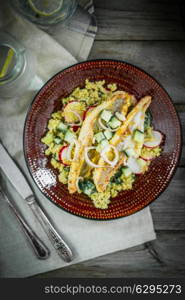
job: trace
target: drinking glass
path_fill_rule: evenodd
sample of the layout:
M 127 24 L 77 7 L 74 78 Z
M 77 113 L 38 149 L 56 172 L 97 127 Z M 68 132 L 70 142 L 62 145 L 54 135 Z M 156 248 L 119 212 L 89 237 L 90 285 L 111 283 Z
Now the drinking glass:
M 63 22 L 71 17 L 75 11 L 77 5 L 76 0 L 9 0 L 10 6 L 19 14 L 27 19 L 33 23 L 43 26 L 55 25 L 61 22 Z
M 0 61 L 0 98 L 14 98 L 19 96 L 26 91 L 35 75 L 35 58 L 30 51 L 22 46 L 14 37 L 7 33 L 0 31 L 0 54 L 1 52 Z

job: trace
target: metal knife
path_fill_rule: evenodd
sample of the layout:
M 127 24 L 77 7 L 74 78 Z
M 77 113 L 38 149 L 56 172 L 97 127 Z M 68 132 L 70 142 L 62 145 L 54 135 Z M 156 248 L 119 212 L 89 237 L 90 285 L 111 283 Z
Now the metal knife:
M 8 153 L 0 141 L 0 166 L 12 184 L 21 196 L 27 203 L 45 231 L 49 238 L 53 246 L 56 250 L 58 254 L 64 261 L 68 262 L 72 261 L 73 257 L 72 251 L 54 227 L 46 214 L 39 204 L 34 195 L 28 183 L 22 173 Z

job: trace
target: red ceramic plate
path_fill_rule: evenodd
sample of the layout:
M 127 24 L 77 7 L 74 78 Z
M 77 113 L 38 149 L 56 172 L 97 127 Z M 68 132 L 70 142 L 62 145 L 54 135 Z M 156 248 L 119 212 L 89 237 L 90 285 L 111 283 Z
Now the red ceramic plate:
M 178 117 L 169 95 L 167 93 L 156 80 L 140 69 L 124 62 L 109 60 L 95 60 L 77 64 L 62 71 L 49 80 L 36 96 L 28 113 L 25 124 L 24 137 L 24 146 L 25 156 L 29 170 L 35 182 L 46 197 L 63 209 L 73 214 L 91 219 L 104 220 L 127 216 L 140 210 L 149 204 L 163 192 L 172 178 L 178 162 L 181 150 L 181 131 Z M 117 83 L 119 89 L 132 93 L 139 99 L 143 96 L 150 95 L 154 98 L 150 107 L 153 117 L 153 122 L 155 129 L 159 130 L 165 134 L 165 140 L 164 149 L 161 156 L 155 159 L 152 163 L 148 172 L 143 175 L 138 177 L 134 185 L 133 190 L 120 192 L 118 196 L 112 200 L 107 210 L 96 209 L 89 198 L 81 194 L 76 193 L 72 195 L 68 194 L 67 186 L 58 182 L 56 170 L 52 168 L 47 158 L 44 154 L 45 147 L 40 141 L 47 129 L 47 124 L 52 112 L 58 109 L 61 105 L 57 99 L 68 96 L 76 86 L 84 87 L 84 83 L 87 78 L 91 81 L 104 80 L 108 83 Z

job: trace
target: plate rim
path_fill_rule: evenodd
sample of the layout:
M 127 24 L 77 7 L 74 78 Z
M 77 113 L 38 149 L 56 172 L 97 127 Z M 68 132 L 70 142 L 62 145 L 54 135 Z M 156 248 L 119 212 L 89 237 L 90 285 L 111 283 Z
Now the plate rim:
M 174 176 L 177 170 L 182 153 L 182 126 L 179 115 L 175 106 L 169 94 L 160 82 L 147 72 L 141 68 L 135 65 L 122 60 L 117 59 L 105 58 L 98 58 L 96 59 L 91 59 L 76 63 L 72 65 L 61 70 L 48 79 L 35 95 L 29 105 L 27 111 L 26 116 L 24 121 L 23 134 L 22 143 L 23 141 L 23 151 L 24 157 L 26 164 L 28 170 L 34 183 L 45 198 L 65 212 L 70 214 L 74 216 L 93 221 L 112 221 L 130 216 L 135 214 L 141 211 L 157 200 L 162 193 L 166 190 Z M 177 161 L 172 172 L 171 173 L 169 178 L 157 196 L 151 201 L 142 207 L 132 212 L 128 215 L 119 216 L 111 218 L 106 218 L 90 217 L 78 214 L 75 213 L 66 209 L 53 200 L 42 191 L 34 178 L 32 173 L 26 156 L 25 141 L 25 135 L 27 120 L 31 111 L 33 105 L 37 97 L 41 91 L 51 81 L 58 75 L 65 71 L 78 65 L 93 62 L 97 62 L 100 61 L 111 61 L 117 63 L 122 63 L 130 66 L 137 69 L 154 80 L 165 93 L 168 97 L 172 105 L 177 118 L 179 129 L 178 127 L 179 133 L 180 140 L 179 138 L 179 148 L 177 153 L 178 155 Z

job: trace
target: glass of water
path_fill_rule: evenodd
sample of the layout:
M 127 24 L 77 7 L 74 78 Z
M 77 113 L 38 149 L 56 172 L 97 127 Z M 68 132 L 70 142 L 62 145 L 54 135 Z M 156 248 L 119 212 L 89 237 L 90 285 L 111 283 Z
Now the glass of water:
M 19 14 L 27 19 L 33 23 L 43 26 L 55 25 L 59 23 L 63 22 L 71 17 L 74 13 L 76 9 L 77 5 L 76 0 L 9 0 L 10 6 Z
M 6 98 L 14 98 L 22 95 L 27 90 L 31 83 L 35 75 L 35 65 L 36 61 L 35 58 L 29 50 L 25 48 L 12 36 L 10 34 L 0 30 L 0 91 L 0 100 Z

